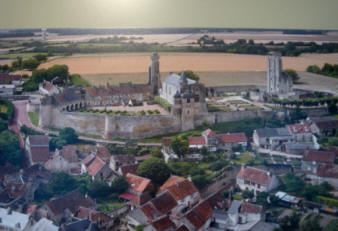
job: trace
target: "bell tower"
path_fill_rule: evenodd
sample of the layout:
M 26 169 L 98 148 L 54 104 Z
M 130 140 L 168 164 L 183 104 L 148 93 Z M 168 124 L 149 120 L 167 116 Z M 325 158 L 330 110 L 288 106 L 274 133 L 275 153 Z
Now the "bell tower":
M 149 86 L 150 84 L 153 88 L 153 92 L 155 95 L 158 94 L 159 89 L 160 85 L 160 74 L 159 56 L 157 53 L 153 53 L 151 57 L 151 65 L 149 68 Z

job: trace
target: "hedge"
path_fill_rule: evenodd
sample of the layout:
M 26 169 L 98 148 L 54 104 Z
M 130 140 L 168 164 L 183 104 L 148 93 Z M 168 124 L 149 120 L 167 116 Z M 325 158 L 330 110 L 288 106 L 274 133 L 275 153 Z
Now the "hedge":
M 167 110 L 170 111 L 171 107 L 171 104 L 166 100 L 158 96 L 155 96 L 154 101 L 158 104 L 160 105 Z

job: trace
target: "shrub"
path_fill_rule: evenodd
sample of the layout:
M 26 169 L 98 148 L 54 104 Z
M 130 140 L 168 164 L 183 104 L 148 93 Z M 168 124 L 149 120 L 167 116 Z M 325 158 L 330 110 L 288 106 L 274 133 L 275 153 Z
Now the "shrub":
M 155 96 L 154 101 L 158 104 L 160 105 L 168 111 L 170 111 L 171 107 L 171 104 L 169 102 L 162 98 L 158 96 Z

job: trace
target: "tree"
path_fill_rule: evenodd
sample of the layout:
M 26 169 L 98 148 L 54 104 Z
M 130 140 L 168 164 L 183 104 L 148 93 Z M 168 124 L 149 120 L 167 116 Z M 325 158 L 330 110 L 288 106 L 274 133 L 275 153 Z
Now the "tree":
M 52 151 L 55 151 L 55 149 L 60 149 L 58 150 L 62 149 L 63 146 L 67 145 L 67 142 L 63 139 L 59 137 L 52 137 L 54 138 L 50 139 L 49 145 L 49 149 Z
M 47 61 L 48 57 L 47 55 L 43 54 L 38 54 L 34 56 L 33 56 L 37 61 L 41 63 L 42 62 L 43 62 Z
M 280 223 L 280 227 L 277 229 L 275 230 L 286 231 L 293 231 L 298 229 L 299 227 L 300 217 L 301 219 L 301 214 L 299 213 L 294 212 L 290 215 L 292 216 L 286 216 L 281 219 Z
M 311 65 L 307 67 L 306 71 L 309 72 L 317 74 L 320 74 L 321 72 L 321 68 L 319 66 L 315 65 Z
M 78 136 L 73 128 L 67 127 L 63 129 L 59 132 L 59 134 L 60 138 L 66 141 L 67 144 L 74 144 L 78 142 Z
M 285 186 L 285 191 L 295 193 L 301 193 L 305 185 L 304 181 L 299 177 L 293 174 L 289 173 L 282 177 L 283 183 L 284 188 Z
M 112 192 L 113 192 L 112 187 L 109 186 L 106 182 L 98 180 L 96 180 L 90 182 L 87 188 L 87 191 L 90 196 L 94 198 L 101 198 L 109 196 Z
M 310 214 L 306 216 L 301 223 L 299 229 L 301 231 L 321 231 L 322 229 L 320 225 L 320 219 L 321 219 L 319 215 L 314 215 Z
M 22 63 L 21 68 L 25 69 L 32 70 L 36 69 L 39 65 L 40 64 L 39 61 L 33 58 L 30 59 L 22 61 Z
M 177 137 L 175 137 L 171 143 L 171 147 L 176 154 L 180 156 L 182 156 L 188 153 L 189 149 L 189 144 L 188 140 L 183 138 L 184 137 L 179 136 Z
M 338 113 L 338 108 L 336 103 L 333 102 L 328 105 L 328 110 L 330 114 L 334 115 Z
M 294 84 L 298 83 L 298 82 L 300 78 L 298 74 L 295 70 L 291 69 L 285 69 L 284 72 L 285 73 L 291 77 Z
M 112 183 L 111 188 L 112 186 L 112 191 L 115 193 L 121 193 L 125 192 L 128 188 L 128 183 L 125 178 L 124 176 L 120 176 L 115 179 L 114 180 Z
M 196 175 L 192 177 L 192 181 L 195 185 L 197 188 L 201 190 L 202 189 L 209 183 L 207 179 L 204 175 Z
M 242 194 L 243 198 L 248 199 L 246 198 L 252 199 L 254 197 L 254 193 L 252 191 L 246 190 L 242 192 Z
M 8 130 L 5 130 L 0 133 L 0 165 L 4 165 L 7 161 L 8 162 L 16 166 L 21 166 L 22 162 L 22 154 L 19 142 L 19 138 L 12 132 Z
M 190 79 L 194 80 L 198 82 L 200 79 L 199 75 L 194 72 L 191 70 L 185 70 L 184 73 L 185 76 Z
M 329 224 L 325 227 L 323 231 L 337 231 L 338 223 L 338 219 L 333 219 L 335 220 L 331 220 Z
M 76 189 L 78 185 L 76 179 L 72 176 L 69 175 L 65 173 L 56 173 L 49 184 L 49 188 L 53 193 L 58 195 L 66 193 Z
M 151 179 L 154 183 L 159 184 L 161 184 L 169 178 L 170 174 L 170 169 L 162 159 L 152 157 L 151 159 L 146 160 L 140 164 L 137 170 L 137 174 L 146 178 L 147 178 Z

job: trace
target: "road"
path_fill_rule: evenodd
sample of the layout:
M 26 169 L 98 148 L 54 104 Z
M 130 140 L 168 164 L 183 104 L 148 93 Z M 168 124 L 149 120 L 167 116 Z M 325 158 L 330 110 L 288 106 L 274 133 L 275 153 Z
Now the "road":
M 13 123 L 11 126 L 11 131 L 12 129 L 15 133 L 19 134 L 19 126 L 20 126 L 24 125 L 37 131 L 42 132 L 47 135 L 51 134 L 56 135 L 59 133 L 55 132 L 38 127 L 36 127 L 31 123 L 26 109 L 27 107 L 28 102 L 27 100 L 23 100 L 21 101 L 13 101 L 13 102 L 15 109 L 15 115 L 13 119 Z M 89 141 L 104 144 L 112 144 L 125 145 L 126 143 L 127 142 L 123 142 L 110 140 L 91 138 L 83 136 L 79 136 L 79 139 L 86 141 Z M 136 143 L 137 145 L 142 146 L 161 146 L 161 143 Z

